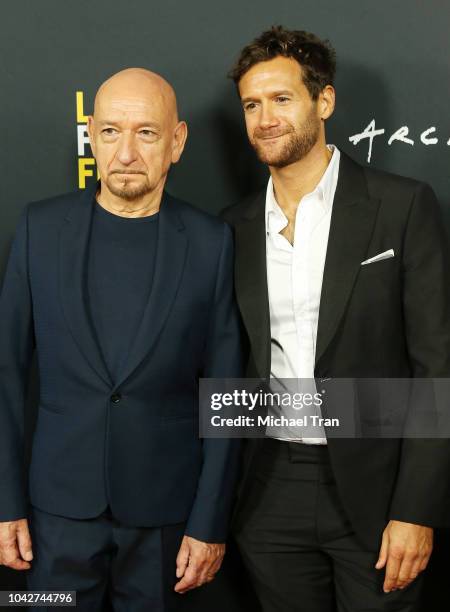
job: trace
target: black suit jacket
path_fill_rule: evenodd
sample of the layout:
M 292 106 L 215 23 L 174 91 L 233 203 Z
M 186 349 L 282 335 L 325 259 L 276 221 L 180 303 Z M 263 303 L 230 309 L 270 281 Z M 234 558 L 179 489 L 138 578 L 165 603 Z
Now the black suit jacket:
M 31 503 L 48 512 L 74 518 L 96 517 L 109 502 L 113 515 L 127 525 L 154 526 L 187 521 L 186 533 L 200 540 L 224 541 L 238 463 L 239 441 L 198 439 L 198 377 L 241 376 L 242 368 L 238 314 L 233 295 L 232 236 L 226 224 L 165 193 L 161 207 L 153 287 L 136 338 L 117 381 L 111 380 L 93 331 L 86 302 L 86 258 L 95 192 L 90 189 L 31 204 L 22 216 L 10 256 L 0 300 L 0 520 L 13 520 L 27 515 L 27 496 L 22 478 L 23 448 L 23 397 L 28 369 L 34 346 L 37 350 L 40 384 L 38 419 L 34 435 L 29 482 Z M 121 279 L 117 277 L 117 292 L 120 297 Z
M 450 377 L 450 272 L 448 246 L 438 204 L 430 187 L 423 183 L 360 166 L 342 153 L 338 181 L 333 207 L 320 304 L 315 367 L 315 378 L 359 378 Z M 357 533 L 369 546 L 376 547 L 387 520 L 394 519 L 432 526 L 448 523 L 450 452 L 448 439 L 341 439 L 329 439 L 329 452 L 342 501 Z M 248 335 L 250 349 L 247 376 L 267 378 L 270 373 L 270 323 L 266 268 L 265 233 L 265 190 L 224 211 L 223 216 L 235 230 L 235 282 L 238 302 Z M 393 248 L 396 256 L 363 267 L 360 262 Z M 255 458 L 260 441 L 249 441 L 247 448 L 247 474 L 251 474 L 251 462 Z M 245 496 L 245 481 L 240 492 Z

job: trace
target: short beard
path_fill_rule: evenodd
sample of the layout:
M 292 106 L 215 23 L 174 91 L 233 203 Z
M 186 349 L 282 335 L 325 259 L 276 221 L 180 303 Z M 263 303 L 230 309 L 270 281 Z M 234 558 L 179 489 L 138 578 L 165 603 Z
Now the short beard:
M 110 176 L 108 176 L 106 182 L 108 188 L 111 193 L 117 197 L 126 201 L 131 202 L 139 199 L 143 197 L 152 191 L 152 189 L 148 181 L 148 176 L 144 183 L 136 187 L 132 188 L 126 180 L 121 187 L 119 187 L 111 181 Z
M 276 168 L 283 168 L 301 160 L 307 155 L 318 141 L 320 132 L 320 121 L 315 114 L 311 113 L 300 127 L 290 132 L 286 138 L 287 141 L 281 150 L 276 154 L 259 147 L 258 144 L 253 144 L 258 157 L 261 162 Z

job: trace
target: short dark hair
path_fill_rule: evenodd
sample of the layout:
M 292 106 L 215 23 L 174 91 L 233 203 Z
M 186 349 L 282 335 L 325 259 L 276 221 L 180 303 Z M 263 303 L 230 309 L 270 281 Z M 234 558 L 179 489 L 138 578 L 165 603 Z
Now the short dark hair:
M 237 85 L 244 74 L 252 67 L 261 62 L 268 61 L 278 56 L 292 58 L 297 61 L 302 68 L 304 83 L 308 90 L 312 99 L 316 100 L 326 85 L 333 85 L 336 68 L 336 53 L 328 40 L 322 40 L 312 33 L 299 30 L 288 30 L 281 26 L 272 26 L 269 30 L 265 31 L 242 50 L 236 63 L 228 75 Z

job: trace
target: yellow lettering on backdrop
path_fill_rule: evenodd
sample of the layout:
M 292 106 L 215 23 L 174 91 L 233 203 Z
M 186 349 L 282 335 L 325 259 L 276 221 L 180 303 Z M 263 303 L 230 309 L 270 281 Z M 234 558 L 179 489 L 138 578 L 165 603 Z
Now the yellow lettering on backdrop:
M 88 168 L 95 165 L 95 158 L 78 158 L 78 181 L 80 190 L 86 188 L 86 177 L 93 177 L 93 168 Z M 98 179 L 98 172 L 97 177 Z
M 84 92 L 80 91 L 76 91 L 76 101 L 77 119 L 77 123 L 87 123 L 87 121 L 88 117 L 84 114 Z

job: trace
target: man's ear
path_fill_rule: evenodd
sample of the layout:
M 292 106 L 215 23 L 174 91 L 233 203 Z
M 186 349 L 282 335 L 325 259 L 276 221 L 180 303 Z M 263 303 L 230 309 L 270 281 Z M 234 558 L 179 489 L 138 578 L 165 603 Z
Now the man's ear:
M 94 119 L 92 115 L 91 115 L 89 116 L 88 117 L 87 124 L 87 128 L 90 144 L 91 149 L 95 157 L 95 140 L 94 136 L 95 124 Z
M 331 85 L 327 85 L 322 91 L 319 95 L 318 101 L 318 105 L 319 115 L 322 120 L 328 119 L 332 114 L 334 110 L 335 106 L 335 90 Z
M 173 138 L 172 153 L 171 162 L 176 164 L 179 160 L 184 149 L 184 148 L 188 133 L 187 125 L 185 121 L 180 121 L 175 128 Z

